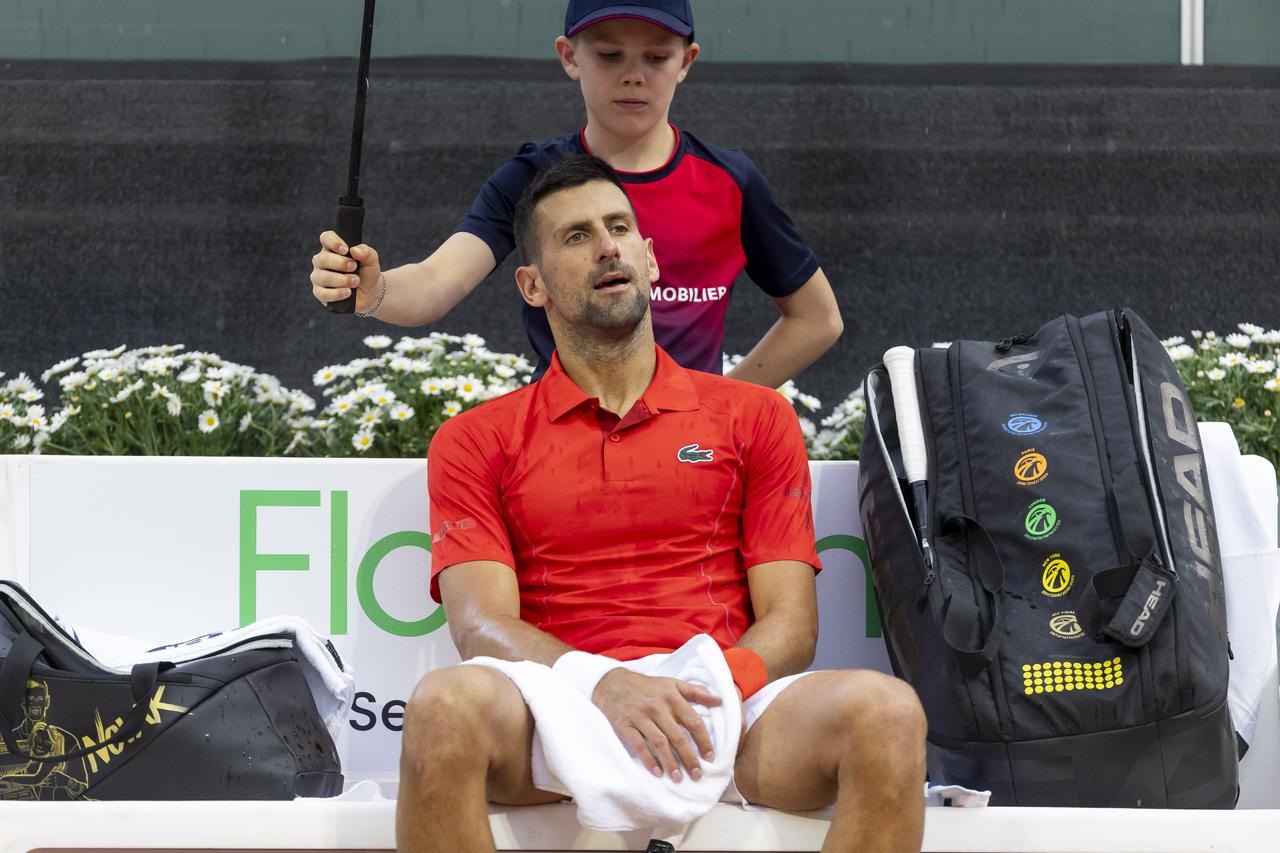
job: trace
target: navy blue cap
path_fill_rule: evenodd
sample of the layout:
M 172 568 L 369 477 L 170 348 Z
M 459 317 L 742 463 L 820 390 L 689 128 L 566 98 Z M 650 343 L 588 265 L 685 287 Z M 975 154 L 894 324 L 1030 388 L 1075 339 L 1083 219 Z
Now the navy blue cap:
M 689 38 L 693 38 L 693 18 L 689 0 L 653 0 L 649 2 L 615 3 L 608 0 L 569 0 L 566 13 L 565 36 L 572 37 L 588 26 L 601 21 L 618 18 L 640 19 L 652 23 L 677 35 Z

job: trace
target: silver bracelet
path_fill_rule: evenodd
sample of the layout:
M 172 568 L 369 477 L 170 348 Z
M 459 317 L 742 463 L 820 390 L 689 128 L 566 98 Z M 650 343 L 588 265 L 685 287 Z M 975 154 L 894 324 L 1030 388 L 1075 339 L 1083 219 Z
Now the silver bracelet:
M 382 304 L 387 291 L 388 283 L 384 273 L 379 274 L 380 289 L 377 297 L 370 309 L 366 312 L 355 311 L 356 316 L 364 318 L 372 318 L 375 313 Z

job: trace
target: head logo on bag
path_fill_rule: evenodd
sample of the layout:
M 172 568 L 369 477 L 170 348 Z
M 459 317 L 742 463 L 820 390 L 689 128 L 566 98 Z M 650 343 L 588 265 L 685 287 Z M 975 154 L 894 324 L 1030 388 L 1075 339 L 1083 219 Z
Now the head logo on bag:
M 1068 563 L 1060 554 L 1054 553 L 1042 563 L 1042 591 L 1044 595 L 1053 598 L 1057 598 L 1066 594 L 1072 587 L 1074 583 L 1074 576 Z
M 1074 611 L 1065 611 L 1052 614 L 1049 623 L 1050 632 L 1057 638 L 1069 640 L 1083 637 L 1083 631 L 1076 618 Z
M 1019 485 L 1032 485 L 1041 482 L 1048 476 L 1048 462 L 1045 456 L 1033 448 L 1029 448 L 1020 455 L 1014 466 L 1014 473 Z
M 1037 434 L 1045 428 L 1046 424 L 1036 415 L 1028 413 L 1013 413 L 1003 426 L 1004 430 L 1012 435 L 1025 436 Z
M 1031 503 L 1027 511 L 1024 520 L 1025 538 L 1034 541 L 1042 540 L 1052 535 L 1059 528 L 1060 524 L 1055 508 L 1042 497 Z

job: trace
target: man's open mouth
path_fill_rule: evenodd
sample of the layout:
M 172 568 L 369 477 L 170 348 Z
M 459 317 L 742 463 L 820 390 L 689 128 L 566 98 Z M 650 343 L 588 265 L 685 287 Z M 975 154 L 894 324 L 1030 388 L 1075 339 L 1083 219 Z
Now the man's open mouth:
M 620 272 L 616 272 L 607 274 L 600 279 L 594 287 L 594 289 L 599 290 L 628 283 L 631 278 Z

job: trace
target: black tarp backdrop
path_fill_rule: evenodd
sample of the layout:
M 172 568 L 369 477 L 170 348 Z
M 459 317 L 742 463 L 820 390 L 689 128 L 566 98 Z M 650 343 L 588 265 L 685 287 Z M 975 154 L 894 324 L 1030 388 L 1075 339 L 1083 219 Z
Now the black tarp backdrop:
M 1053 315 L 1133 304 L 1162 335 L 1250 322 L 1280 327 L 1280 69 L 1230 67 L 765 65 L 701 64 L 677 97 L 672 119 L 710 141 L 742 147 L 755 159 L 819 256 L 837 292 L 846 328 L 843 340 L 798 381 L 830 407 L 852 389 L 887 346 L 967 337 L 996 338 L 1031 330 Z M 311 393 L 315 369 L 367 353 L 360 340 L 369 333 L 477 332 L 496 350 L 527 352 L 509 260 L 450 316 L 430 328 L 404 329 L 324 312 L 309 294 L 309 262 L 345 182 L 354 60 L 281 63 L 0 62 L 0 371 L 37 373 L 59 359 L 93 348 L 178 342 L 253 365 Z M 575 129 L 582 121 L 581 97 L 553 62 L 434 58 L 374 60 L 361 184 L 367 210 L 365 234 L 390 266 L 418 260 L 449 235 L 488 173 L 523 142 Z M 730 310 L 726 349 L 744 353 L 777 316 L 768 300 L 743 277 Z

